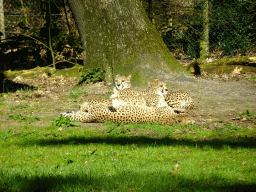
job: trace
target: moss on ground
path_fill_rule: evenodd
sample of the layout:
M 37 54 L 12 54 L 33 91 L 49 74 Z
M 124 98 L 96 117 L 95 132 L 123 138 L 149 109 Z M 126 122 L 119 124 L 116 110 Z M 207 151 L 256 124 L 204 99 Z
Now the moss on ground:
M 216 73 L 220 74 L 225 73 L 230 73 L 237 67 L 243 67 L 242 72 L 256 72 L 255 64 L 252 63 L 250 57 L 234 57 L 232 58 L 227 58 L 211 62 L 207 63 L 204 63 L 200 65 L 201 69 L 209 73 Z
M 61 69 L 55 70 L 53 68 L 49 67 L 37 67 L 32 69 L 24 70 L 16 70 L 12 71 L 10 70 L 6 71 L 3 73 L 6 78 L 11 79 L 12 79 L 18 76 L 22 76 L 23 78 L 32 79 L 36 77 L 40 74 L 45 73 L 49 76 L 54 77 L 58 76 L 71 77 L 79 77 L 81 76 L 81 72 L 80 72 L 83 67 L 83 66 L 77 64 L 70 68 Z
M 215 73 L 219 74 L 228 73 L 232 73 L 233 70 L 237 67 L 242 67 L 242 71 L 243 73 L 250 72 L 256 72 L 256 58 L 254 57 L 231 57 L 233 58 L 229 58 L 221 59 L 211 62 L 206 63 L 199 60 L 194 61 L 187 66 L 187 70 L 192 71 L 194 72 L 196 66 L 200 67 L 201 72 L 202 71 L 206 71 L 208 73 Z

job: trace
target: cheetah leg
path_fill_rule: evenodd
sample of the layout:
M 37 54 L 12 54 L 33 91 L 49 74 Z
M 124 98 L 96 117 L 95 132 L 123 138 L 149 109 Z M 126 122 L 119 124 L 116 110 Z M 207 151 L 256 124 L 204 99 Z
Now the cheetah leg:
M 82 112 L 88 112 L 90 107 L 94 105 L 100 105 L 105 107 L 109 107 L 112 106 L 112 102 L 110 99 L 110 102 L 106 103 L 105 102 L 101 102 L 93 104 L 89 103 L 90 102 L 85 102 L 80 105 L 79 110 Z
M 95 118 L 91 113 L 79 111 L 75 112 L 74 111 L 70 112 L 62 113 L 60 115 L 65 117 L 69 117 L 70 120 L 74 120 L 75 121 L 88 123 L 90 122 L 94 122 L 95 120 Z

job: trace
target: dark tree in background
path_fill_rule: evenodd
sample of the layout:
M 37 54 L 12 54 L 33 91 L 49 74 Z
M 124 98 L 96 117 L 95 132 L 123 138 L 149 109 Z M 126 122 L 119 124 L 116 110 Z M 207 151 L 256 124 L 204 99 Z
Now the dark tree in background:
M 169 52 L 161 37 L 148 18 L 139 0 L 96 0 L 92 1 L 84 0 L 68 0 L 75 19 L 81 38 L 84 50 L 84 70 L 95 67 L 99 67 L 104 69 L 106 73 L 105 79 L 107 83 L 112 83 L 114 75 L 118 74 L 127 75 L 131 73 L 133 84 L 137 85 L 144 84 L 150 80 L 161 77 L 172 77 L 176 74 L 184 74 L 186 73 L 184 69 L 179 63 Z

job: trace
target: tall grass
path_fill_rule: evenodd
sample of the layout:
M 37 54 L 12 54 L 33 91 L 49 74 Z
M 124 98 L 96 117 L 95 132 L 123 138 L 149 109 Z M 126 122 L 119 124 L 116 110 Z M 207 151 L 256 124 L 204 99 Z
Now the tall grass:
M 54 126 L 44 127 L 38 127 L 27 125 L 16 130 L 8 129 L 0 132 L 0 191 L 130 191 L 254 191 L 256 186 L 256 144 L 255 139 L 256 133 L 255 128 L 250 130 L 246 128 L 229 125 L 225 126 L 220 129 L 204 131 L 196 125 L 180 126 L 163 126 L 155 124 L 131 124 L 127 125 L 111 123 L 105 123 L 104 130 L 95 128 L 85 129 L 80 127 L 64 128 L 60 129 Z

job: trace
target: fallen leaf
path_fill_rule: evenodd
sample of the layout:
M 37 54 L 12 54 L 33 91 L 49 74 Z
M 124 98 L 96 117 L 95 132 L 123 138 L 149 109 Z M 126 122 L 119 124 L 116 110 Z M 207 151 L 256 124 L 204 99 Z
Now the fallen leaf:
M 178 170 L 179 166 L 179 164 L 177 164 L 172 167 L 176 170 Z
M 238 67 L 238 66 L 232 71 L 232 75 L 234 75 L 241 74 L 242 68 L 243 67 Z

